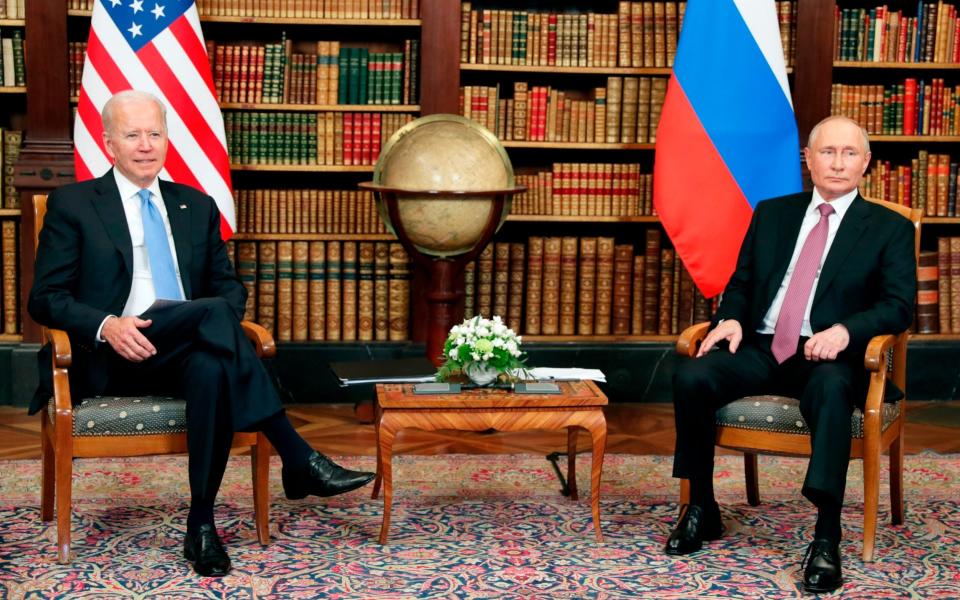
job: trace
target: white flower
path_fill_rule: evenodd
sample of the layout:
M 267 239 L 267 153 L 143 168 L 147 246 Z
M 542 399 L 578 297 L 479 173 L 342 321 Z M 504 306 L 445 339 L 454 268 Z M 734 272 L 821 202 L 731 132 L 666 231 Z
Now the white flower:
M 471 352 L 471 358 L 475 361 L 481 360 L 481 359 L 480 355 L 475 352 Z
M 449 357 L 452 359 L 456 359 L 458 354 L 458 349 L 456 348 L 452 348 L 449 353 Z

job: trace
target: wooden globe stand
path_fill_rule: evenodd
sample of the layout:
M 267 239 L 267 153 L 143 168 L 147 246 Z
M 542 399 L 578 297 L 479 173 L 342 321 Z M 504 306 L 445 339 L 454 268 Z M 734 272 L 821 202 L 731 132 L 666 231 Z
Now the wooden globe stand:
M 504 208 L 512 195 L 527 190 L 523 185 L 502 189 L 475 191 L 414 191 L 383 186 L 370 182 L 363 182 L 358 187 L 376 192 L 385 209 L 390 223 L 399 241 L 413 260 L 425 268 L 429 274 L 428 288 L 425 297 L 428 309 L 426 348 L 426 357 L 439 367 L 443 363 L 442 353 L 444 344 L 449 331 L 458 321 L 455 308 L 464 296 L 464 291 L 456 286 L 457 279 L 467 263 L 475 259 L 490 241 L 502 222 Z M 464 253 L 450 256 L 438 256 L 427 254 L 417 247 L 408 235 L 400 216 L 399 201 L 405 197 L 416 198 L 433 198 L 438 200 L 491 201 L 492 205 L 487 221 L 474 245 Z

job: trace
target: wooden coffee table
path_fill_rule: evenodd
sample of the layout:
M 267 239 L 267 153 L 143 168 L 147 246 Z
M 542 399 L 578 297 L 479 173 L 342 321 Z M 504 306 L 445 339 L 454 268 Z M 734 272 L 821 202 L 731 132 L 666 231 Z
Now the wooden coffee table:
M 600 484 L 607 429 L 603 409 L 608 400 L 592 381 L 559 382 L 561 394 L 516 394 L 509 390 L 483 388 L 464 391 L 458 394 L 414 395 L 412 384 L 378 384 L 376 388 L 377 414 L 376 429 L 378 442 L 377 469 L 372 498 L 376 499 L 383 483 L 384 497 L 383 520 L 379 538 L 379 544 L 386 544 L 389 529 L 393 489 L 392 478 L 392 449 L 397 432 L 409 428 L 431 431 L 446 430 L 483 431 L 491 428 L 502 431 L 567 429 L 568 481 L 571 499 L 578 500 L 576 481 L 576 428 L 586 429 L 592 437 L 591 504 L 595 534 L 598 542 L 603 542 L 599 516 Z

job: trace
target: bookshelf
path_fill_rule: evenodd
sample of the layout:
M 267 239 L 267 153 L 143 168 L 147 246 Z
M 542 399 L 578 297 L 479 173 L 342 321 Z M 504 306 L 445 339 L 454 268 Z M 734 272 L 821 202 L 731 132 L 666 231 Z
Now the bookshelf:
M 527 82 L 527 91 L 540 86 L 586 104 L 612 78 L 666 82 L 670 72 L 665 49 L 662 64 L 645 64 L 643 57 L 620 64 L 620 43 L 611 59 L 609 35 L 621 33 L 616 19 L 621 3 L 615 0 L 526 0 L 511 3 L 472 0 L 471 9 L 566 15 L 602 15 L 607 39 L 601 60 L 595 45 L 592 63 L 581 65 L 483 63 L 483 53 L 471 60 L 470 17 L 467 12 L 466 59 L 462 55 L 464 3 L 445 0 L 420 0 L 415 18 L 360 18 L 327 14 L 283 16 L 275 9 L 296 6 L 283 0 L 257 3 L 259 14 L 210 14 L 208 0 L 198 0 L 205 37 L 216 45 L 255 47 L 290 40 L 291 53 L 313 54 L 318 41 L 338 41 L 349 47 L 401 50 L 403 40 L 419 39 L 419 83 L 416 98 L 399 104 L 310 101 L 223 101 L 224 111 L 241 114 L 351 114 L 410 115 L 461 112 L 461 86 L 494 88 L 496 102 L 516 100 L 514 83 Z M 0 21 L 0 37 L 10 28 L 23 28 L 31 50 L 26 57 L 26 71 L 44 73 L 43 77 L 27 78 L 26 86 L 0 87 L 0 127 L 13 126 L 2 120 L 15 117 L 28 132 L 16 173 L 23 214 L 16 209 L 0 208 L 0 221 L 21 222 L 25 230 L 32 228 L 28 196 L 35 191 L 45 191 L 72 180 L 71 118 L 80 76 L 76 68 L 50 69 L 85 43 L 92 0 L 29 0 L 24 19 Z M 951 85 L 959 84 L 960 61 L 908 63 L 895 61 L 840 60 L 835 54 L 835 11 L 846 8 L 873 8 L 872 3 L 860 0 L 798 0 L 777 4 L 786 25 L 781 37 L 790 48 L 788 62 L 801 138 L 830 110 L 832 84 L 891 85 L 909 78 L 942 78 Z M 577 239 L 577 261 L 582 240 L 613 240 L 613 247 L 632 244 L 635 260 L 642 255 L 646 271 L 648 232 L 659 232 L 659 252 L 671 249 L 656 216 L 648 209 L 642 188 L 639 200 L 604 200 L 579 214 L 524 210 L 511 214 L 495 242 L 523 248 L 524 261 L 529 261 L 529 238 Z M 640 178 L 652 173 L 655 125 L 648 122 L 648 139 L 617 142 L 532 139 L 501 132 L 518 176 L 552 175 L 553 165 L 594 165 L 635 165 Z M 234 187 L 241 191 L 274 190 L 356 190 L 357 183 L 370 178 L 372 164 L 255 164 L 234 160 Z M 610 297 L 610 333 L 598 333 L 580 334 L 579 295 L 575 296 L 573 334 L 541 332 L 524 336 L 527 341 L 548 347 L 575 348 L 583 344 L 632 352 L 639 347 L 658 356 L 674 339 L 672 333 L 613 333 L 615 282 L 611 278 Z M 239 231 L 234 238 L 234 252 L 239 255 L 240 245 L 281 244 L 335 244 L 356 243 L 389 244 L 392 237 L 384 233 L 297 231 L 289 222 L 286 232 Z M 923 149 L 930 154 L 949 154 L 955 159 L 954 144 L 960 140 L 960 132 L 934 136 L 872 135 L 874 158 L 905 166 Z M 424 275 L 415 268 L 409 274 L 409 340 L 422 341 L 425 335 Z M 925 216 L 924 251 L 936 250 L 938 238 L 957 236 L 960 216 Z M 20 298 L 32 284 L 32 243 L 20 240 Z M 912 341 L 950 347 L 960 340 L 960 332 L 913 336 Z M 286 348 L 342 349 L 341 344 L 298 344 L 294 339 Z M 23 322 L 25 341 L 38 341 L 38 330 L 28 319 Z M 328 0 L 305 0 L 304 7 L 337 7 Z M 499 307 L 509 314 L 510 267 L 506 267 L 507 304 Z M 477 307 L 477 265 L 473 269 L 473 307 Z M 558 284 L 570 285 L 570 254 L 566 280 L 561 274 Z M 15 341 L 21 338 L 0 333 L 0 340 Z M 402 1 L 395 4 L 412 9 L 417 3 Z M 494 267 L 489 286 L 499 285 Z M 658 291 L 644 296 L 661 300 Z
M 960 49 L 955 39 L 958 17 L 955 3 L 921 2 L 899 10 L 864 2 L 840 1 L 835 12 L 831 99 L 832 110 L 858 118 L 871 134 L 873 160 L 861 188 L 864 194 L 924 209 L 916 330 L 913 340 L 960 340 L 960 272 L 953 254 L 960 251 L 956 198 L 957 160 L 956 143 L 960 141 L 960 121 L 954 107 L 960 99 Z
M 0 341 L 20 341 L 19 312 L 20 296 L 19 283 L 16 275 L 19 258 L 20 216 L 20 205 L 13 179 L 14 165 L 18 159 L 26 109 L 26 81 L 24 63 L 24 32 L 25 22 L 22 3 L 10 2 L 0 8 L 0 164 L 3 170 L 3 186 L 0 195 L 0 252 L 2 267 L 2 284 L 0 288 Z

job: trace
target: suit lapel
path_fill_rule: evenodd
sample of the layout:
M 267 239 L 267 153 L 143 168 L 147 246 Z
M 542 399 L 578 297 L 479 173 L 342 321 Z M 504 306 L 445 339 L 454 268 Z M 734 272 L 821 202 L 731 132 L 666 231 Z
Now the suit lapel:
M 122 256 L 127 272 L 132 276 L 133 270 L 132 241 L 130 237 L 129 228 L 119 191 L 111 168 L 104 176 L 99 178 L 95 188 L 100 197 L 94 202 L 94 206 L 101 219 L 109 237 Z
M 163 198 L 175 245 L 179 270 L 185 295 L 188 299 L 192 297 L 192 292 L 190 282 L 190 275 L 192 264 L 192 240 L 190 222 L 190 204 L 182 199 L 176 187 L 169 185 L 165 181 L 160 180 L 161 193 Z
M 867 227 L 868 223 L 869 211 L 865 201 L 858 195 L 854 200 L 843 219 L 824 262 L 817 285 L 813 302 L 814 307 L 844 263 L 846 258 L 855 246 Z

